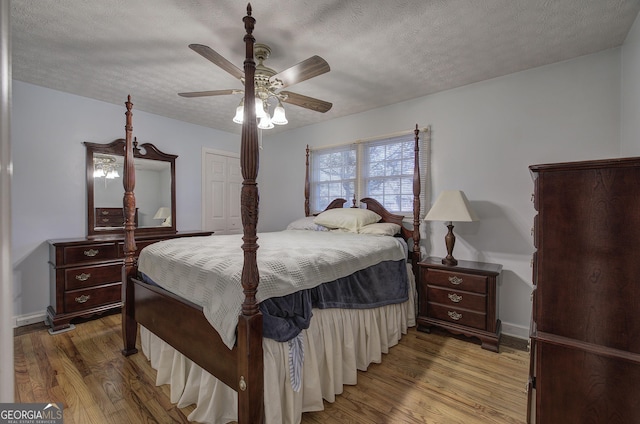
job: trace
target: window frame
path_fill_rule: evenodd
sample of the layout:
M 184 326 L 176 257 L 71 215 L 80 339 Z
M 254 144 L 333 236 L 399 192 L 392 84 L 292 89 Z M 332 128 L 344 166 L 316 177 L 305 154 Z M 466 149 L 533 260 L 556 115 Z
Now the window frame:
M 352 203 L 364 197 L 371 197 L 377 200 L 387 208 L 390 212 L 407 217 L 413 216 L 413 178 L 415 138 L 415 132 L 412 130 L 399 133 L 360 140 L 353 142 L 330 146 L 326 146 L 310 149 L 310 203 L 311 213 L 321 212 L 331 200 L 340 197 L 347 199 L 346 207 L 351 207 Z M 332 164 L 332 169 L 340 168 L 339 164 L 321 159 L 325 156 L 347 151 L 355 153 L 355 183 L 353 194 L 343 186 L 341 190 L 329 191 L 325 189 L 320 193 L 322 184 L 327 185 L 327 180 L 319 176 L 322 172 L 326 178 L 327 174 L 323 165 Z M 419 156 L 421 191 L 421 198 L 426 199 L 427 183 L 430 135 L 430 127 L 419 129 Z M 384 145 L 385 150 L 385 159 L 376 161 L 385 168 L 384 175 L 369 175 L 367 168 L 371 169 L 371 156 L 367 153 Z M 384 193 L 388 186 L 382 188 L 383 194 L 372 194 L 370 184 L 372 180 L 377 180 L 384 185 L 383 181 L 390 181 L 395 179 L 400 181 L 400 193 L 396 194 Z M 401 158 L 387 159 L 388 147 L 400 143 L 406 144 L 402 150 Z M 385 201 L 385 197 L 399 196 L 405 200 L 400 202 L 408 207 L 404 210 L 393 210 L 390 200 Z M 389 162 L 398 160 L 404 173 L 389 175 L 386 169 Z M 335 173 L 331 177 L 335 184 L 346 181 L 350 183 L 354 178 L 335 179 Z M 425 202 L 421 200 L 420 218 L 424 217 Z

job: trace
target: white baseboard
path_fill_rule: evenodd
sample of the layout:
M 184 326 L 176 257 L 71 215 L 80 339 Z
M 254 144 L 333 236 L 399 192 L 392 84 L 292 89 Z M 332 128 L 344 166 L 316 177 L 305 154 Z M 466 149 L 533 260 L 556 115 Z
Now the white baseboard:
M 42 310 L 42 312 L 25 315 L 15 316 L 14 319 L 14 328 L 20 327 L 37 323 L 44 322 L 46 318 L 46 312 Z
M 529 326 L 525 326 L 513 324 L 502 322 L 501 329 L 502 327 L 502 334 L 517 338 L 526 340 L 529 339 Z

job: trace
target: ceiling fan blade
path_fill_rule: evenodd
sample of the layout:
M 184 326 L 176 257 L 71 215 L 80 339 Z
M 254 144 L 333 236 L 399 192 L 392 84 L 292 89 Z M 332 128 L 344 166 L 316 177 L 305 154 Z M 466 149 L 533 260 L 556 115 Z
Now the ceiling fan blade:
M 301 82 L 320 75 L 330 71 L 329 64 L 322 58 L 318 56 L 313 56 L 271 77 L 271 82 L 275 79 L 281 80 L 283 84 L 282 88 Z
M 281 91 L 279 94 L 287 96 L 284 102 L 292 104 L 319 112 L 324 113 L 330 110 L 332 106 L 332 103 L 310 97 L 295 93 L 286 91 Z
M 211 96 L 226 95 L 235 94 L 242 91 L 233 89 L 228 89 L 224 90 L 216 90 L 208 91 L 192 92 L 188 92 L 178 93 L 179 96 L 186 97 L 200 97 Z
M 244 72 L 240 69 L 234 65 L 222 56 L 209 47 L 204 45 L 198 44 L 190 44 L 189 47 L 190 48 L 202 56 L 226 71 L 230 74 L 238 79 L 244 78 Z

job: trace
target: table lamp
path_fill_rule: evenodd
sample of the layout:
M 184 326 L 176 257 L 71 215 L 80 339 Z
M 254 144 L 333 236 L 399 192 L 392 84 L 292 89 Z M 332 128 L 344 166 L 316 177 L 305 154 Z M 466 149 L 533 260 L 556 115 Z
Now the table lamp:
M 171 224 L 171 212 L 169 208 L 167 207 L 160 207 L 154 216 L 153 219 L 159 220 L 162 219 L 163 221 L 161 225 L 162 226 L 170 226 Z
M 470 207 L 469 203 L 464 193 L 458 190 L 448 190 L 441 193 L 426 216 L 424 221 L 445 221 L 449 231 L 445 237 L 447 256 L 441 260 L 444 265 L 454 266 L 459 262 L 453 256 L 453 250 L 455 243 L 455 237 L 453 233 L 453 221 L 467 222 L 478 221 L 477 217 Z

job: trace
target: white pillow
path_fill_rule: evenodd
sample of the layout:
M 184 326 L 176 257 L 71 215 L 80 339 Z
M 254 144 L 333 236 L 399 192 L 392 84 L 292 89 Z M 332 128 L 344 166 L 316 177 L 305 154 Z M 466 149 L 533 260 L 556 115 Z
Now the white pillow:
M 314 216 L 309 216 L 311 217 L 306 217 L 298 219 L 292 222 L 287 226 L 287 230 L 300 230 L 323 231 L 328 231 L 328 228 L 314 223 Z
M 400 225 L 392 223 L 373 223 L 360 228 L 359 233 L 362 234 L 367 234 L 389 236 L 393 236 L 399 233 L 401 228 Z
M 319 214 L 314 220 L 315 223 L 329 228 L 338 228 L 357 233 L 361 227 L 377 222 L 382 218 L 377 214 L 367 209 L 353 208 L 337 208 L 333 209 L 330 209 Z

